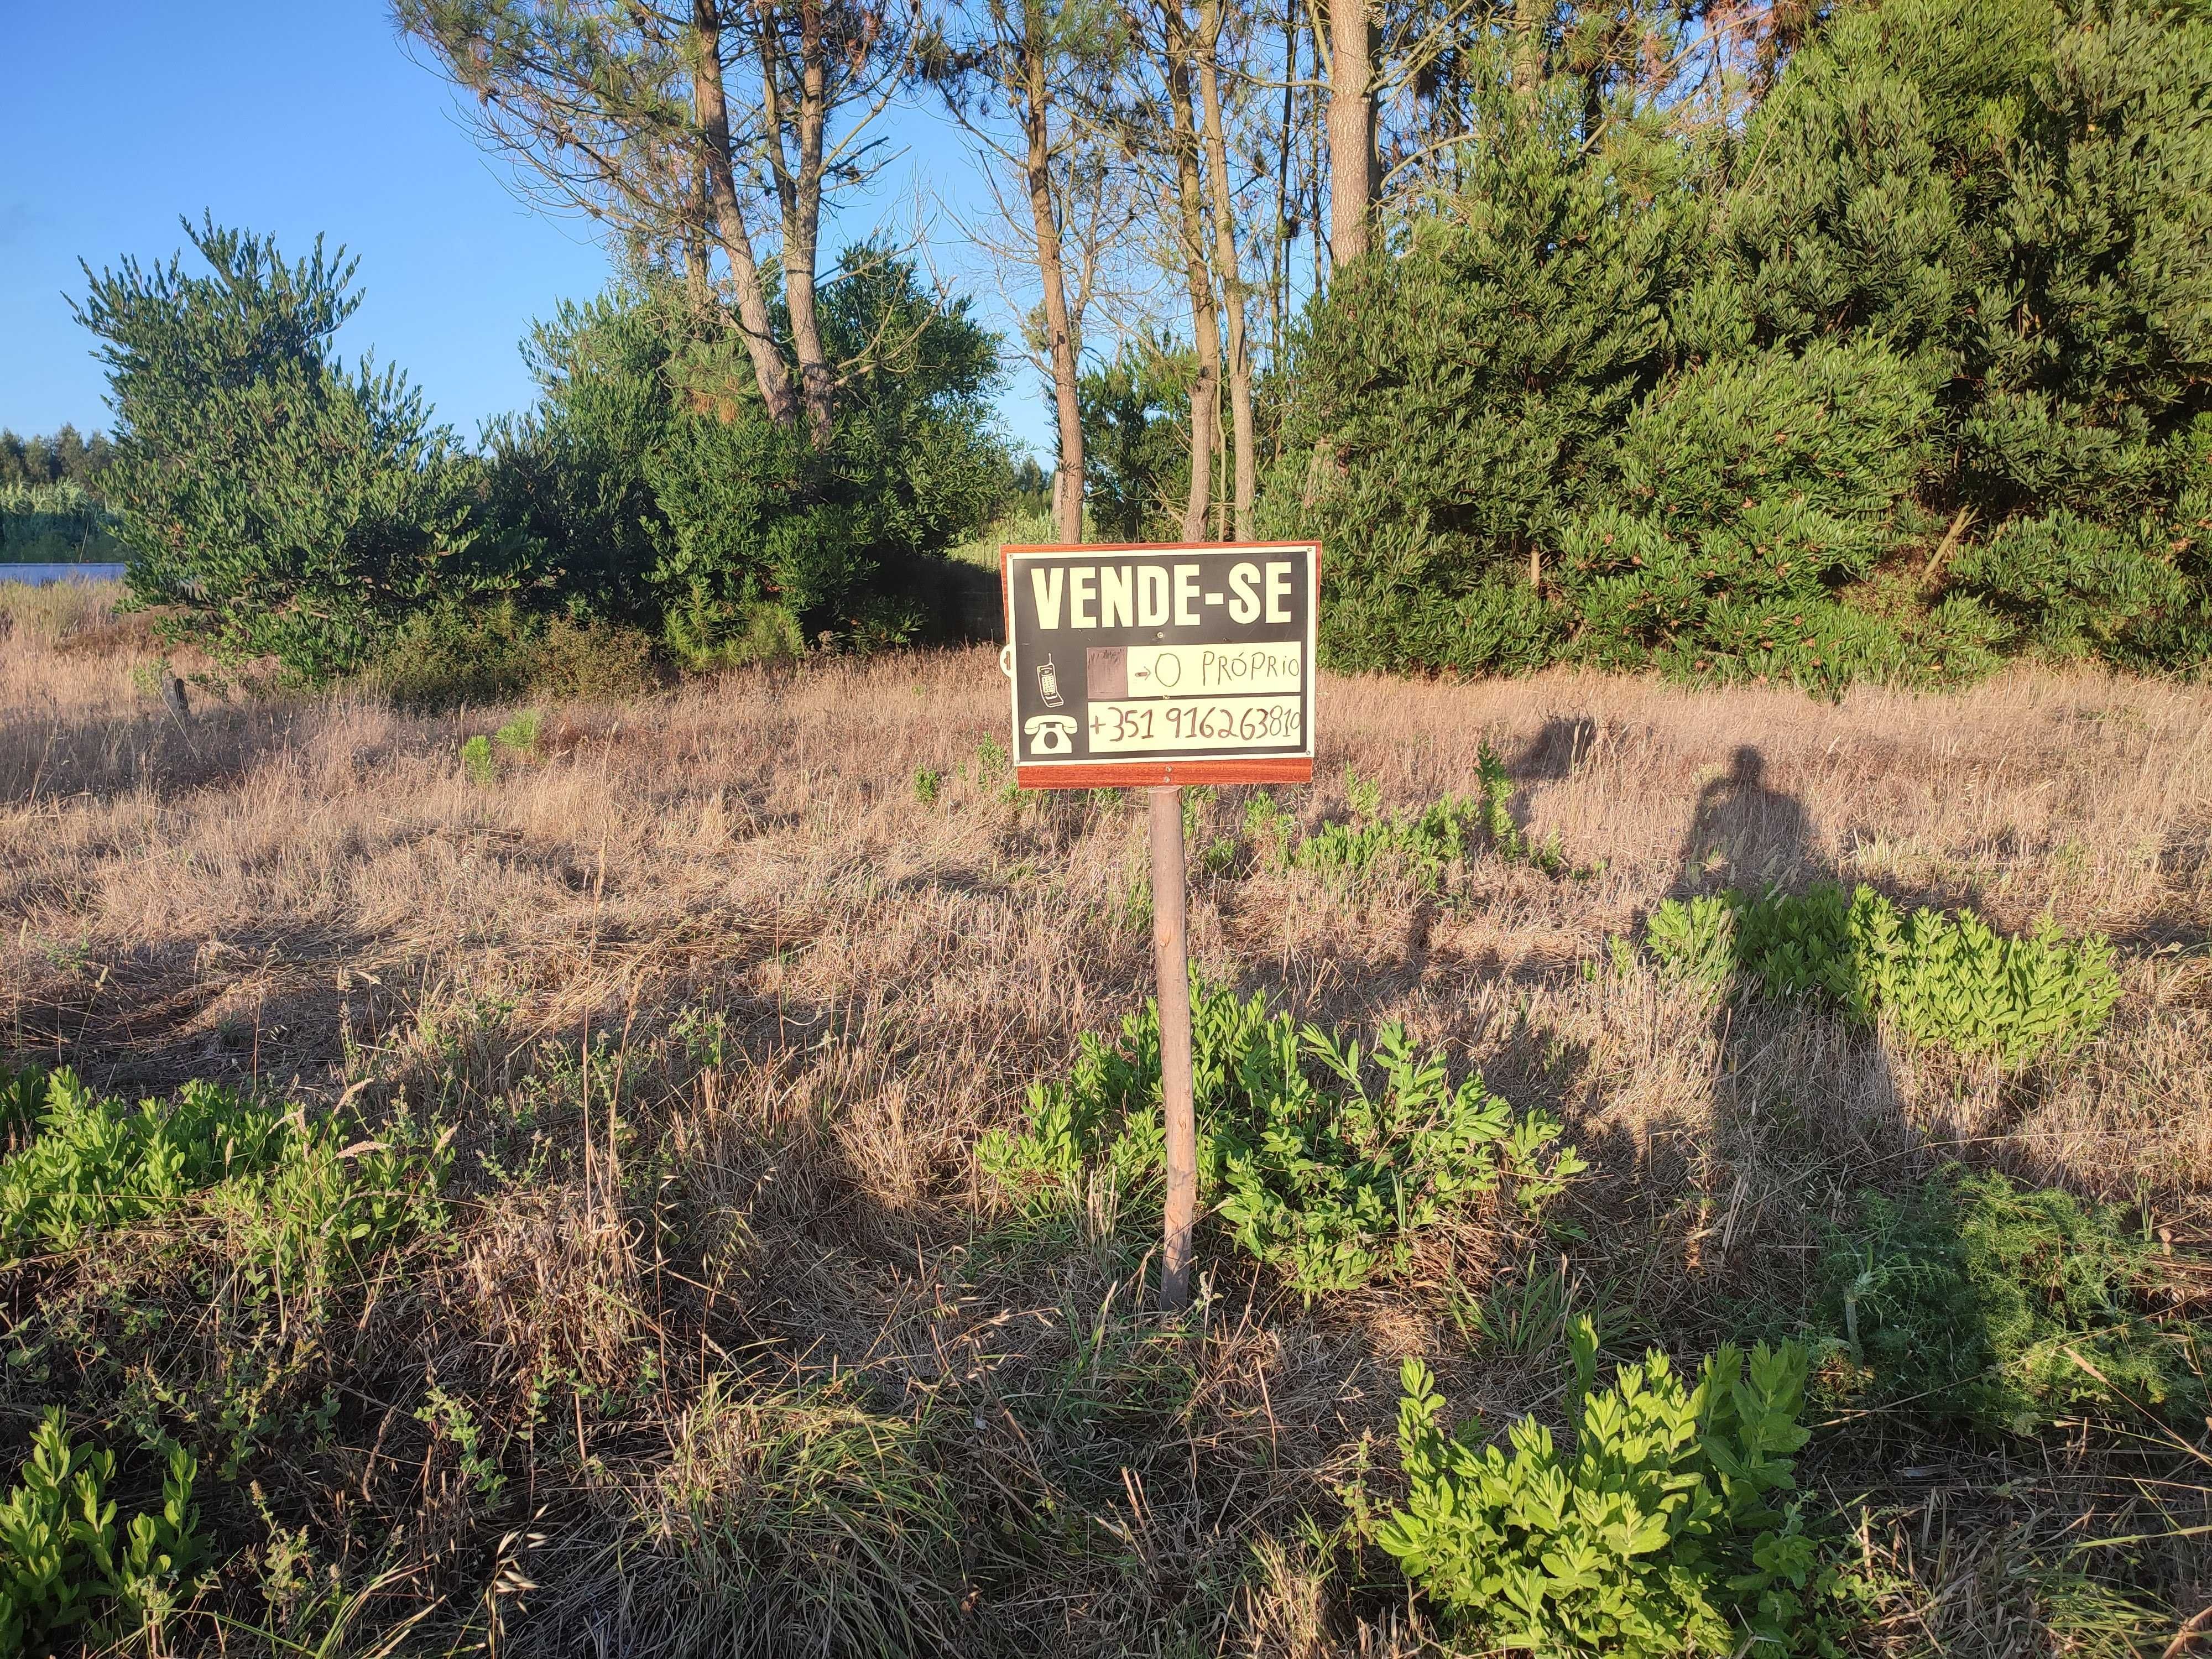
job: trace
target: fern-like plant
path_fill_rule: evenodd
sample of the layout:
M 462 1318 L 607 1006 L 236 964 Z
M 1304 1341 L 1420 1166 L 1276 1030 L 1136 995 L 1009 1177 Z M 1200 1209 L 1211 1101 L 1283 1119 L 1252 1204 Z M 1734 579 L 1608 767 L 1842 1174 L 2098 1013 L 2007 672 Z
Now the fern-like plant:
M 1445 1404 L 1427 1367 L 1416 1358 L 1404 1362 L 1397 1441 L 1408 1497 L 1376 1529 L 1376 1538 L 1462 1637 L 1492 1648 L 1641 1659 L 1688 1654 L 1815 1651 L 1838 1584 L 1788 1497 L 1794 1486 L 1794 1455 L 1808 1436 L 1799 1422 L 1808 1358 L 1800 1346 L 1722 1347 L 1705 1359 L 1692 1385 L 1660 1350 L 1622 1368 L 1610 1388 L 1595 1387 L 1597 1338 L 1589 1319 L 1577 1317 L 1570 1338 L 1576 1375 L 1569 1407 L 1571 1452 L 1532 1417 L 1511 1425 L 1506 1449 L 1441 1426 Z
M 1193 1059 L 1201 1191 L 1238 1245 L 1310 1296 L 1364 1283 L 1379 1273 L 1403 1271 L 1419 1233 L 1507 1181 L 1524 1209 L 1537 1211 L 1586 1166 L 1553 1119 L 1538 1111 L 1517 1114 L 1472 1073 L 1454 1085 L 1442 1054 L 1422 1052 L 1400 1025 L 1383 1026 L 1371 1048 L 1267 1008 L 1265 1000 L 1212 988 L 1193 976 Z M 1085 1171 L 1108 1170 L 1124 1195 L 1157 1194 L 1162 1165 L 1158 1005 L 1125 1018 L 1118 1042 L 1086 1034 L 1069 1079 L 1032 1085 L 1026 1126 L 988 1135 L 978 1149 L 981 1164 L 1017 1201 L 1036 1208 L 1068 1200 Z
M 1802 894 L 1769 893 L 1753 897 L 1734 890 L 1660 905 L 1647 922 L 1646 944 L 1665 970 L 1723 988 L 1741 969 L 1771 995 L 1833 1006 L 1863 1023 L 1881 1017 L 1915 1043 L 1947 1045 L 1963 1055 L 1994 1055 L 2009 1067 L 2045 1053 L 2070 1051 L 2100 1030 L 2120 994 L 2111 948 L 2100 935 L 2070 941 L 2046 918 L 2029 936 L 2003 936 L 1969 909 L 1954 915 L 1930 908 L 1904 911 L 1875 890 L 1825 884 Z

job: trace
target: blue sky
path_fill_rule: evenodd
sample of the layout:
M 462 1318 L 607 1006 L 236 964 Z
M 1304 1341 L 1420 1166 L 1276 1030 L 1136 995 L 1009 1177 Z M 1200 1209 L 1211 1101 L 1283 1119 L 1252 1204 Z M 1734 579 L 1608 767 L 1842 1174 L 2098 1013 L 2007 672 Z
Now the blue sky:
M 339 337 L 341 351 L 398 363 L 465 436 L 489 416 L 527 404 L 532 390 L 516 348 L 532 319 L 603 284 L 608 266 L 586 221 L 551 216 L 515 198 L 501 161 L 483 152 L 457 116 L 451 88 L 401 49 L 383 0 L 113 0 L 94 8 L 0 0 L 11 59 L 5 115 L 11 163 L 0 175 L 0 425 L 23 433 L 105 427 L 104 377 L 66 301 L 83 289 L 80 255 L 98 268 L 129 254 L 150 262 L 184 246 L 177 216 L 211 210 L 218 221 L 275 234 L 288 255 L 306 250 L 319 230 L 358 255 L 365 302 Z M 916 186 L 957 193 L 978 189 L 966 148 L 942 120 L 908 111 L 896 124 L 902 155 L 841 217 L 848 235 L 880 224 L 902 240 L 934 221 L 933 259 L 945 274 L 974 270 L 975 258 Z M 1000 400 L 1009 428 L 1024 442 L 1042 443 L 1048 427 L 1035 376 L 1018 368 Z M 1008 324 L 987 283 L 970 284 L 994 327 Z

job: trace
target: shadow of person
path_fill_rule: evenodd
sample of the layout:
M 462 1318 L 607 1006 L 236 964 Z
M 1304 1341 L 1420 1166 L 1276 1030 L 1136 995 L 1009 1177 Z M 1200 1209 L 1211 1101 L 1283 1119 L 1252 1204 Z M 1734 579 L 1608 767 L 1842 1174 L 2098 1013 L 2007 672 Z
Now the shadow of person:
M 1508 771 L 1512 777 L 1523 783 L 1560 781 L 1568 778 L 1580 762 L 1589 757 L 1598 746 L 1601 734 L 1597 722 L 1587 716 L 1572 717 L 1555 716 L 1547 720 L 1516 755 Z
M 1672 896 L 1685 896 L 1729 886 L 1753 895 L 1771 885 L 1799 888 L 1831 874 L 1817 849 L 1814 827 L 1808 811 L 1796 798 L 1767 785 L 1764 757 L 1756 746 L 1745 744 L 1735 750 L 1729 771 L 1704 785 L 1684 839 Z

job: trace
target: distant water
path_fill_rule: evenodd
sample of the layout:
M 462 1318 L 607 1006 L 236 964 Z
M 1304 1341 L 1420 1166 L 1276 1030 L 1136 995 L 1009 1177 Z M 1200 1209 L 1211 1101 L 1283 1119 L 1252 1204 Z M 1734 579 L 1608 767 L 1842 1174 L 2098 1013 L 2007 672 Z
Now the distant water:
M 0 584 L 13 582 L 38 586 L 65 580 L 92 581 L 120 580 L 127 567 L 122 562 L 105 563 L 82 562 L 21 563 L 0 562 Z

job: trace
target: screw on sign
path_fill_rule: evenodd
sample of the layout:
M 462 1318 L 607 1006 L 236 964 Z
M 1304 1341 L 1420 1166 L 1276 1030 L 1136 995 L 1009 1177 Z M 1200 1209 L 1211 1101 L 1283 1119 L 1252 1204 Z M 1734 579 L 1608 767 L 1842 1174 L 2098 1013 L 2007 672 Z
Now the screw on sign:
M 1188 1301 L 1196 1178 L 1185 915 L 1186 881 L 1180 787 L 1188 784 L 1310 781 L 1315 749 L 1315 666 L 1319 548 L 1315 543 L 1005 546 L 1002 564 L 1007 642 L 1000 664 L 1009 678 L 1017 783 L 1036 789 L 1144 786 L 1149 790 L 1155 967 L 1160 1010 L 1167 1194 L 1160 1303 L 1178 1309 Z

